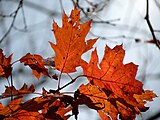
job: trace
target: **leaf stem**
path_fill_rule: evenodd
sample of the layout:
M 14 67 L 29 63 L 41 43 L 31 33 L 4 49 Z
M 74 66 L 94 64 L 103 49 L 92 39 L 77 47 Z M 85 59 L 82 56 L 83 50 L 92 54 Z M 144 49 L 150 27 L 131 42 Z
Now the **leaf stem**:
M 17 61 L 14 61 L 11 65 L 15 64 L 15 63 L 19 62 L 19 60 L 15 60 Z
M 62 72 L 61 72 L 58 79 L 58 88 L 57 91 L 60 87 L 60 81 L 62 74 Z
M 11 86 L 8 78 L 7 79 L 8 85 Z
M 56 91 L 57 93 L 60 89 L 61 90 L 73 83 L 80 77 L 87 77 L 84 75 L 81 75 L 77 76 L 77 77 L 73 79 L 69 82 L 63 86 L 58 88 Z

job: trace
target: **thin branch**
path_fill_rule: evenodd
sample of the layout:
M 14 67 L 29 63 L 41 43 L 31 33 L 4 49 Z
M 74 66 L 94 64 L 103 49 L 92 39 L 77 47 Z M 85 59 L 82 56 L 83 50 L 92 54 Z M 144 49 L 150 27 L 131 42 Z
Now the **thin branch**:
M 160 30 L 154 30 L 154 32 L 160 32 Z
M 85 12 L 84 8 L 83 8 L 79 5 L 79 1 L 77 0 L 72 0 L 73 5 L 81 10 L 83 14 L 84 14 L 86 18 L 88 18 L 88 14 Z
M 60 2 L 61 12 L 62 16 L 64 14 L 64 10 L 62 0 L 58 1 Z
M 157 113 L 152 116 L 151 116 L 145 120 L 154 120 L 158 118 L 160 118 L 160 111 L 157 112 Z
M 160 49 L 160 44 L 158 42 L 154 33 L 154 30 L 149 19 L 149 0 L 146 0 L 146 15 L 144 19 L 145 19 L 147 23 L 151 33 L 154 41 L 155 41 L 156 46 Z
M 81 75 L 77 76 L 77 77 L 73 79 L 69 82 L 63 86 L 58 88 L 55 92 L 55 93 L 63 89 L 73 83 L 80 77 L 87 77 L 84 75 Z
M 105 21 L 101 20 L 102 21 L 97 21 L 93 20 L 93 23 L 106 24 L 113 25 L 111 26 L 115 26 L 117 25 L 111 22 L 113 22 L 121 20 L 119 18 L 117 19 L 109 20 Z
M 23 4 L 22 5 L 22 9 L 21 7 L 23 19 L 24 26 L 24 29 L 27 29 L 27 24 L 24 11 Z
M 13 14 L 14 14 L 13 17 L 12 23 L 11 24 L 8 30 L 0 40 L 0 45 L 3 41 L 8 35 L 11 31 L 14 25 L 19 9 L 22 7 L 23 3 L 23 0 L 20 0 L 19 4 L 16 10 L 16 11 L 13 12 L 12 14 L 11 13 L 10 16 L 13 16 L 11 15 Z

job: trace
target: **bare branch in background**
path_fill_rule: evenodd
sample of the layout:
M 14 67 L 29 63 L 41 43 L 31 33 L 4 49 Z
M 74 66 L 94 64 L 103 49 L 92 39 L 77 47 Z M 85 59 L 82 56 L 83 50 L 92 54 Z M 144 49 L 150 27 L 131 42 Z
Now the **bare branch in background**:
M 156 46 L 160 49 L 160 45 L 156 38 L 155 33 L 154 35 L 154 30 L 149 19 L 149 0 L 146 0 L 146 14 L 145 19 L 147 23 L 151 33 Z
M 120 21 L 120 18 L 119 18 L 117 19 L 116 19 L 104 21 L 103 20 L 99 21 L 93 20 L 93 23 L 106 24 L 113 25 L 111 26 L 116 26 L 116 24 L 115 23 L 111 23 L 113 22 Z
M 14 12 L 9 15 L 8 16 L 12 17 L 13 15 L 13 19 L 10 26 L 8 30 L 3 36 L 0 40 L 0 45 L 2 43 L 5 38 L 6 38 L 13 28 L 17 15 L 20 9 L 21 7 L 22 9 L 23 4 L 23 0 L 20 0 L 17 8 Z M 5 17 L 5 15 L 2 16 Z
M 23 29 L 18 28 L 15 26 L 13 26 L 15 30 L 17 30 L 21 32 L 25 32 L 27 29 L 27 25 L 24 11 L 23 6 L 21 8 L 22 12 L 22 16 L 24 27 Z
M 113 25 L 111 26 L 116 26 L 116 25 L 115 23 L 111 23 L 113 22 L 121 20 L 118 18 L 119 19 L 107 20 L 103 20 L 95 15 L 99 12 L 102 12 L 105 7 L 107 7 L 109 0 L 103 1 L 99 3 L 95 3 L 88 1 L 90 0 L 85 0 L 88 4 L 89 6 L 86 8 L 80 5 L 79 1 L 77 0 L 72 0 L 72 2 L 74 6 L 75 7 L 79 8 L 82 12 L 84 15 L 85 20 L 86 18 L 88 19 L 92 19 L 93 23 L 106 24 Z M 99 19 L 101 20 L 97 21 L 99 20 L 94 20 L 94 19 L 90 17 L 95 16 Z

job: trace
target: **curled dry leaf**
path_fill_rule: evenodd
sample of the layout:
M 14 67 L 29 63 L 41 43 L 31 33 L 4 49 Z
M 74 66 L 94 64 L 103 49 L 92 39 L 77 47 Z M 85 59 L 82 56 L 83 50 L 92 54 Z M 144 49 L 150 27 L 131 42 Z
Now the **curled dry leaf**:
M 23 95 L 27 94 L 32 93 L 35 91 L 34 86 L 35 85 L 31 85 L 29 88 L 24 82 L 24 85 L 22 86 L 23 87 L 18 90 L 16 90 L 16 88 L 14 86 L 10 87 L 6 86 L 6 89 L 4 93 L 2 93 L 2 96 L 5 97 L 9 97 L 14 96 Z
M 3 53 L 3 51 L 4 50 L 0 49 L 0 76 L 6 78 L 7 78 L 11 75 L 12 67 L 11 66 L 12 54 L 7 58 Z
M 44 118 L 38 111 L 36 112 L 32 111 L 28 111 L 24 109 L 23 108 L 22 97 L 17 97 L 19 98 L 16 98 L 10 102 L 8 106 L 7 106 L 1 110 L 0 111 L 0 119 L 7 120 L 18 120 L 16 119 L 21 120 L 27 119 L 32 120 L 43 120 Z M 27 109 L 29 106 L 26 106 Z
M 28 65 L 32 70 L 32 71 L 35 76 L 35 77 L 39 79 L 41 74 L 46 75 L 44 76 L 49 76 L 50 77 L 48 73 L 48 71 L 45 67 L 43 62 L 43 58 L 39 55 L 35 54 L 31 55 L 32 54 L 28 53 L 26 55 L 22 57 L 19 61 L 24 63 L 24 65 Z
M 51 120 L 49 119 L 56 120 L 66 120 L 72 115 L 67 115 L 65 114 L 69 112 L 73 109 L 72 108 L 70 105 L 69 107 L 62 101 L 63 99 L 64 98 L 60 99 L 56 97 L 55 99 L 53 96 L 37 97 L 27 101 L 23 103 L 22 102 L 22 96 L 20 96 L 11 101 L 6 107 L 3 107 L 1 104 L 0 115 L 0 119 L 7 120 L 13 119 L 14 120 L 20 119 L 21 120 L 25 119 L 36 120 Z M 38 112 L 41 110 L 43 112 Z
M 67 113 L 71 111 L 72 109 L 72 107 L 70 106 L 68 107 L 67 108 L 65 103 L 60 100 L 62 99 L 57 99 L 50 104 L 48 103 L 47 105 L 46 103 L 42 112 L 43 115 L 46 119 L 51 120 L 49 119 L 56 120 L 66 120 L 72 115 L 67 114 L 69 115 L 64 115 Z
M 124 64 L 123 65 L 123 60 L 125 53 L 121 45 L 119 46 L 114 47 L 116 48 L 111 49 L 107 46 L 106 45 L 104 56 L 100 64 L 98 64 L 98 57 L 97 52 L 95 49 L 92 53 L 92 55 L 89 63 L 85 62 L 86 61 L 82 62 L 82 66 L 84 73 L 84 74 L 88 79 L 89 83 L 86 85 L 81 85 L 79 89 L 81 94 L 85 95 L 91 99 L 94 103 L 100 102 L 101 104 L 105 106 L 103 110 L 98 110 L 98 112 L 103 120 L 105 120 L 109 117 L 106 116 L 109 115 L 112 119 L 116 120 L 119 114 L 120 119 L 126 120 L 131 119 L 135 119 L 136 115 L 136 114 L 140 114 L 141 111 L 147 111 L 145 110 L 149 109 L 139 102 L 138 97 L 134 97 L 137 96 L 141 96 L 143 102 L 143 100 L 145 100 L 149 101 L 151 100 L 147 99 L 141 95 L 143 90 L 142 87 L 142 83 L 139 81 L 135 79 L 136 74 L 138 66 L 132 63 Z M 148 94 L 146 93 L 149 97 L 154 98 L 153 94 Z
M 54 43 L 50 42 L 51 47 L 54 49 L 56 55 L 55 58 L 55 68 L 64 73 L 69 73 L 74 72 L 76 71 L 76 67 L 80 66 L 81 58 L 82 54 L 91 49 L 96 41 L 98 39 L 91 39 L 86 41 L 88 42 L 85 42 L 85 38 L 89 31 L 91 26 L 90 27 L 91 21 L 89 21 L 83 24 L 80 24 L 80 12 L 75 7 L 74 11 L 73 9 L 69 18 L 64 12 L 64 14 L 62 20 L 62 27 L 59 27 L 55 21 L 54 21 L 53 25 L 53 29 L 56 40 L 56 44 L 52 44 Z

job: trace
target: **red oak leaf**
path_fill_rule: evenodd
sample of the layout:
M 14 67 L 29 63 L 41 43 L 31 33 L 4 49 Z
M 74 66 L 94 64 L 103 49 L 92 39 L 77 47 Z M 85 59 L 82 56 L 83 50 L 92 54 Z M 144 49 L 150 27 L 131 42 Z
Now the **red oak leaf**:
M 24 65 L 28 65 L 32 70 L 32 71 L 35 76 L 35 77 L 39 79 L 40 78 L 40 74 L 42 74 L 46 76 L 49 76 L 50 77 L 48 73 L 48 71 L 45 67 L 43 62 L 43 58 L 39 55 L 35 54 L 31 55 L 32 54 L 28 53 L 20 59 L 21 60 L 19 61 L 24 63 Z
M 3 54 L 3 50 L 1 49 L 0 49 L 0 76 L 3 77 L 7 78 L 11 75 L 12 67 L 11 67 L 12 53 L 8 58 Z
M 136 74 L 138 66 L 132 63 L 129 63 L 124 65 L 123 62 L 124 54 L 125 54 L 123 49 L 122 46 L 116 46 L 115 48 L 111 49 L 107 46 L 106 45 L 105 52 L 105 53 L 101 63 L 100 64 L 98 68 L 98 57 L 97 52 L 96 50 L 92 52 L 92 54 L 91 59 L 89 63 L 83 62 L 82 66 L 85 75 L 88 76 L 88 80 L 93 84 L 98 86 L 103 89 L 103 88 L 107 90 L 112 91 L 116 96 L 127 99 L 126 98 L 126 95 L 131 94 L 142 94 L 142 83 L 139 81 L 135 79 Z
M 137 70 L 137 65 L 132 64 L 134 63 L 123 64 L 123 60 L 125 52 L 124 51 L 122 47 L 123 46 L 116 46 L 115 48 L 111 49 L 107 46 L 106 45 L 104 56 L 100 64 L 98 64 L 98 57 L 97 52 L 96 50 L 92 52 L 92 55 L 89 63 L 83 62 L 82 61 L 82 66 L 84 73 L 84 74 L 87 78 L 88 76 L 89 84 L 80 86 L 79 91 L 80 89 L 80 93 L 90 98 L 90 100 L 96 104 L 98 101 L 103 105 L 105 106 L 103 110 L 98 110 L 99 115 L 100 115 L 103 120 L 109 119 L 108 114 L 113 120 L 117 119 L 119 113 L 119 118 L 126 120 L 131 119 L 135 119 L 136 115 L 136 114 L 140 114 L 141 111 L 146 111 L 148 108 L 143 105 L 145 104 L 140 103 L 135 96 L 142 96 L 142 83 L 139 81 L 135 79 L 136 74 Z M 156 97 L 151 94 L 146 94 L 152 98 Z M 142 99 L 145 100 L 144 96 Z
M 80 66 L 81 58 L 82 54 L 91 49 L 93 45 L 96 41 L 98 39 L 91 39 L 86 41 L 88 42 L 85 42 L 85 38 L 89 31 L 91 26 L 90 27 L 91 21 L 87 22 L 83 24 L 80 24 L 80 12 L 75 7 L 74 11 L 73 9 L 69 18 L 64 12 L 64 14 L 62 20 L 62 27 L 60 28 L 54 20 L 53 27 L 53 29 L 56 40 L 56 44 L 52 44 L 54 43 L 50 42 L 51 47 L 54 49 L 56 55 L 55 58 L 55 68 L 64 73 L 68 73 L 75 72 L 76 70 L 75 68 L 79 66 Z

